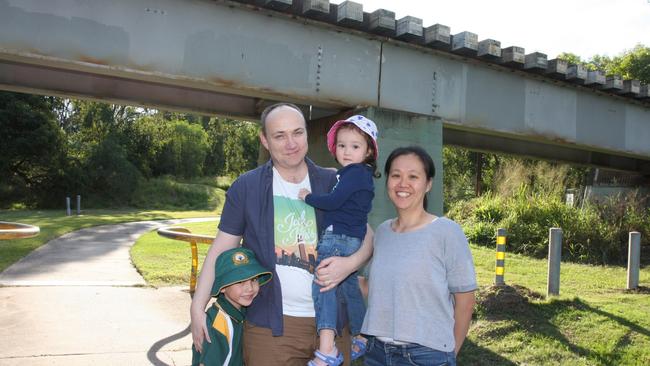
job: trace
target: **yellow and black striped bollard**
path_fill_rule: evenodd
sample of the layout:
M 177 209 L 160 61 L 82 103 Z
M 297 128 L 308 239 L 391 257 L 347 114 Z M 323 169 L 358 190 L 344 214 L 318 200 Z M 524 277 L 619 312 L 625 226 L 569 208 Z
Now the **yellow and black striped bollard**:
M 496 250 L 496 256 L 495 279 L 495 285 L 500 286 L 505 285 L 504 278 L 505 257 L 506 237 L 506 230 L 501 228 L 497 229 Z

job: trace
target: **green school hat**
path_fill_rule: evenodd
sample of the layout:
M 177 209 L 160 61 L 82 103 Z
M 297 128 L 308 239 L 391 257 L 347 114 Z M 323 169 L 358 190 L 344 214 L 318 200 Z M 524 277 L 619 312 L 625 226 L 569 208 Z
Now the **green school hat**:
M 254 254 L 251 250 L 244 248 L 233 248 L 220 254 L 216 261 L 215 268 L 215 280 L 212 289 L 211 296 L 215 297 L 219 295 L 222 289 L 235 283 L 258 277 L 258 282 L 260 286 L 270 281 L 272 277 L 272 273 L 263 267 L 257 260 Z

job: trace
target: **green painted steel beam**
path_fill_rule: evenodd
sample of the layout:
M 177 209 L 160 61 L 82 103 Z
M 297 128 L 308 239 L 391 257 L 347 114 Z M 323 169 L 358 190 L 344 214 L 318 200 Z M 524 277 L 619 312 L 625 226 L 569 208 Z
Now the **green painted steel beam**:
M 472 148 L 520 153 L 551 159 L 618 169 L 650 172 L 650 103 L 579 85 L 472 57 L 465 56 L 391 38 L 352 28 L 339 26 L 324 15 L 326 11 L 300 8 L 290 0 L 264 3 L 278 11 L 240 2 L 192 0 L 125 0 L 108 2 L 97 0 L 0 0 L 0 89 L 88 98 L 255 119 L 262 107 L 273 101 L 290 101 L 302 105 L 313 119 L 358 107 L 373 107 L 419 115 L 441 121 L 444 131 L 463 138 L 452 138 L 456 144 Z M 412 29 L 418 18 L 407 18 L 408 41 L 417 33 Z M 376 12 L 387 25 L 392 18 Z M 528 142 L 537 148 L 526 149 Z

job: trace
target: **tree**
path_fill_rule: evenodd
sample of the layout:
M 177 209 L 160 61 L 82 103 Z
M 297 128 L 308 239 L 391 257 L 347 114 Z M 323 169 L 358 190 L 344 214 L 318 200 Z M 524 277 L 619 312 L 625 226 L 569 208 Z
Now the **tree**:
M 127 159 L 125 149 L 120 143 L 118 138 L 114 136 L 108 136 L 92 148 L 87 159 L 84 162 L 84 178 L 85 187 L 83 188 L 84 194 L 92 202 L 96 204 L 107 205 L 115 204 L 122 205 L 128 204 L 141 179 L 141 175 L 137 168 Z
M 229 120 L 227 125 L 230 132 L 225 140 L 224 153 L 226 157 L 226 162 L 224 172 L 225 175 L 238 175 L 255 167 L 257 162 L 259 147 L 259 126 L 255 123 L 243 121 Z
M 639 80 L 645 84 L 650 84 L 650 47 L 639 44 L 632 49 L 622 52 L 619 56 L 611 57 L 604 55 L 594 55 L 589 61 L 583 62 L 579 56 L 571 53 L 562 53 L 557 57 L 572 63 L 584 63 L 589 70 L 598 69 L 604 71 L 608 76 L 613 75 L 620 75 L 625 79 L 634 79 Z
M 650 84 L 650 47 L 639 44 L 631 50 L 626 51 L 619 56 L 614 57 L 606 67 L 607 74 L 617 74 L 622 75 L 624 79 L 636 79 L 645 84 Z
M 204 127 L 208 134 L 211 147 L 205 162 L 206 173 L 214 175 L 238 175 L 255 167 L 259 151 L 259 125 L 251 122 L 228 119 L 213 118 L 204 123 Z
M 495 177 L 495 172 L 500 162 L 498 155 L 489 153 L 473 152 L 463 148 L 457 147 L 445 146 L 443 149 L 443 192 L 445 207 L 447 208 L 454 202 L 473 198 L 480 194 L 491 191 Z
M 54 99 L 48 97 L 6 92 L 0 92 L 0 131 L 2 131 L 2 142 L 0 146 L 0 163 L 1 189 L 0 204 L 4 206 L 14 202 L 24 202 L 30 205 L 36 204 L 40 197 L 49 192 L 61 175 L 65 162 L 65 145 L 62 131 L 57 124 L 53 108 Z
M 165 128 L 165 133 L 166 139 L 157 160 L 156 174 L 160 175 L 164 174 L 179 175 L 187 178 L 200 176 L 203 172 L 203 164 L 210 147 L 208 143 L 208 135 L 199 124 L 191 124 L 185 121 L 172 121 Z
M 125 150 L 126 159 L 132 163 L 147 179 L 153 176 L 157 162 L 158 156 L 161 152 L 166 142 L 169 138 L 165 132 L 168 121 L 164 120 L 158 115 L 143 115 L 133 122 L 125 126 L 116 134 L 119 138 L 120 144 Z
M 563 52 L 558 55 L 557 58 L 566 61 L 570 64 L 582 64 L 587 70 L 591 70 L 591 71 L 599 69 L 603 69 L 597 66 L 597 64 L 591 61 L 583 61 L 580 56 L 577 55 L 572 53 Z
M 581 57 L 575 54 L 567 52 L 561 52 L 557 57 L 558 59 L 566 61 L 570 64 L 577 64 L 582 63 Z

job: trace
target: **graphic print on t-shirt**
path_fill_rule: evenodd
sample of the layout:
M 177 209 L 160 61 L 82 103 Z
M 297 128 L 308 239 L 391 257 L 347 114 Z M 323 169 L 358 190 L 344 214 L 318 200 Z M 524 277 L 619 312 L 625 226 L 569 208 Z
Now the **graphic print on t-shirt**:
M 298 193 L 301 188 L 311 190 L 308 174 L 298 185 L 284 180 L 274 167 L 273 172 L 274 234 L 277 278 L 281 285 L 283 315 L 299 317 L 315 317 L 312 295 L 312 289 L 317 239 L 317 228 L 314 209 L 298 199 Z
M 276 253 L 276 264 L 302 268 L 313 274 L 316 257 L 315 249 L 316 235 L 309 230 L 311 226 L 315 226 L 315 215 L 313 209 L 301 201 L 279 196 L 274 196 L 274 204 L 276 215 L 275 233 Z
M 297 198 L 298 191 L 303 187 L 309 189 L 308 179 L 298 184 L 292 184 L 276 178 L 274 173 L 274 194 L 273 198 L 274 210 L 274 232 L 276 259 L 276 264 L 300 268 L 313 274 L 316 258 L 317 231 L 315 213 L 313 208 Z

